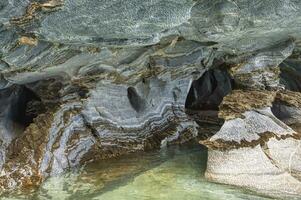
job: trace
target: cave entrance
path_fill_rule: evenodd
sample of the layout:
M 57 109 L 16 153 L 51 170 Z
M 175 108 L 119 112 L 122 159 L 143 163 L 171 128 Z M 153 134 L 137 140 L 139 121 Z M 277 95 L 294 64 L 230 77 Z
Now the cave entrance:
M 234 82 L 230 75 L 226 69 L 211 69 L 206 72 L 198 79 L 193 81 L 190 89 L 187 96 L 185 104 L 186 113 L 194 119 L 199 126 L 199 139 L 206 139 L 210 137 L 216 133 L 221 127 L 224 121 L 218 117 L 219 106 L 222 101 L 224 96 L 231 92 L 233 88 Z
M 285 90 L 287 90 L 295 92 L 301 92 L 301 52 L 299 47 L 296 47 L 293 52 L 292 55 L 287 58 L 279 65 L 280 69 L 280 83 L 284 86 Z M 276 99 L 273 103 L 271 110 L 274 115 L 280 120 L 295 130 L 300 132 L 301 128 L 301 123 L 300 118 L 301 110 L 297 108 L 292 106 L 288 106 L 287 103 L 281 101 Z
M 286 59 L 279 65 L 280 69 L 280 83 L 285 86 L 286 89 L 297 92 L 301 92 L 301 54 L 300 56 L 301 53 L 297 51 L 295 51 L 291 56 Z
M 18 91 L 19 93 L 17 97 L 12 105 L 10 115 L 10 119 L 24 129 L 32 123 L 34 118 L 37 117 L 38 113 L 41 113 L 44 108 L 40 98 L 31 90 L 24 86 L 18 86 L 20 87 Z
M 225 70 L 215 69 L 211 69 L 203 74 L 199 79 L 193 81 L 190 90 L 189 90 L 185 104 L 185 108 L 191 110 L 213 110 L 217 111 L 219 106 L 222 101 L 224 96 L 225 96 L 232 90 L 233 86 L 233 81 L 229 73 Z

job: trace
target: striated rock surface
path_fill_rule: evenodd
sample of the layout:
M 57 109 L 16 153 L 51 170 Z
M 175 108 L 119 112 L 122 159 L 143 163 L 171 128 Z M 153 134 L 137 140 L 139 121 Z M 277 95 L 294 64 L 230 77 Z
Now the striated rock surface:
M 47 177 L 58 175 L 69 169 L 97 160 L 120 156 L 132 152 L 149 150 L 186 142 L 196 137 L 205 139 L 202 143 L 209 147 L 207 177 L 211 180 L 250 188 L 299 194 L 299 145 L 300 135 L 298 127 L 300 120 L 300 60 L 301 2 L 294 0 L 254 1 L 198 0 L 113 0 L 5 0 L 0 2 L 0 185 L 1 192 L 19 189 L 31 189 L 40 185 Z
M 293 106 L 298 109 L 300 108 L 298 103 L 300 94 L 286 91 L 273 92 L 253 91 L 242 91 L 238 90 L 225 97 L 223 102 L 220 107 L 220 116 L 224 117 L 226 121 L 218 132 L 210 138 L 200 142 L 209 148 L 206 176 L 209 180 L 222 183 L 246 187 L 269 195 L 286 197 L 292 195 L 299 195 L 301 190 L 300 177 L 300 162 L 301 156 L 300 142 L 301 136 L 300 129 L 294 130 L 280 120 L 297 123 L 290 109 L 283 109 L 282 106 Z M 275 116 L 271 110 L 281 110 L 275 114 L 281 119 L 279 119 Z M 273 108 L 271 109 L 272 103 L 276 103 L 277 109 Z M 237 102 L 237 108 L 233 109 L 234 102 Z M 264 98 L 257 98 L 264 94 Z M 249 98 L 251 94 L 255 98 Z

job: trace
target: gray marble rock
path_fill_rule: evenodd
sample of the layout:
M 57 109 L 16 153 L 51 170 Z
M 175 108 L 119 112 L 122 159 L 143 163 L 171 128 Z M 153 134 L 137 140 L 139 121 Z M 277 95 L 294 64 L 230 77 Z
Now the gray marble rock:
M 185 109 L 185 105 L 196 112 L 200 109 L 213 109 L 215 114 L 224 96 L 230 93 L 232 89 L 253 89 L 271 90 L 288 89 L 300 92 L 299 63 L 301 20 L 301 2 L 297 0 L 252 1 L 238 0 L 144 0 L 88 0 L 2 0 L 0 4 L 0 103 L 0 150 L 0 183 L 2 190 L 36 186 L 48 177 L 60 174 L 68 169 L 85 164 L 94 160 L 120 156 L 127 153 L 165 147 L 172 144 L 185 142 L 201 134 L 199 124 Z M 246 144 L 267 135 L 265 132 L 273 132 L 275 138 L 290 137 L 295 132 L 278 120 L 268 108 L 245 112 L 245 119 L 237 118 L 225 122 L 221 130 L 212 138 L 235 141 L 245 140 Z M 268 140 L 273 149 L 270 153 L 285 163 L 285 157 L 296 147 L 296 141 L 279 140 L 279 141 Z M 289 119 L 298 119 L 300 113 L 284 106 Z M 297 163 L 284 167 L 290 181 L 294 182 L 288 169 L 292 169 L 297 173 Z M 255 149 L 240 150 L 239 156 L 247 155 Z M 260 156 L 254 156 L 254 163 L 261 163 Z M 210 151 L 209 156 L 214 157 L 218 155 Z M 236 101 L 238 107 L 245 107 Z M 279 150 L 287 149 L 280 155 Z M 257 143 L 256 150 L 261 151 Z M 189 102 L 196 105 L 189 107 Z M 215 165 L 207 165 L 213 169 Z
M 272 156 L 271 159 L 260 145 L 253 147 L 246 147 L 224 151 L 214 150 L 209 150 L 208 157 L 209 162 L 207 166 L 206 177 L 209 180 L 220 183 L 234 185 L 256 191 L 259 193 L 263 193 L 275 197 L 292 197 L 296 198 L 300 193 L 301 185 L 299 180 L 293 176 L 291 171 L 288 169 L 279 167 L 278 161 L 287 161 L 281 158 L 283 152 L 285 152 L 286 156 L 290 156 L 294 159 L 296 159 L 294 155 L 288 152 L 290 150 L 285 148 L 285 146 L 293 144 L 287 141 L 283 141 L 267 147 L 272 147 Z M 296 145 L 292 148 L 296 151 Z M 279 150 L 281 153 L 277 154 Z
M 207 179 L 216 182 L 244 187 L 262 193 L 276 197 L 295 197 L 300 195 L 301 186 L 300 179 L 300 163 L 301 159 L 300 142 L 300 133 L 296 132 L 274 116 L 268 107 L 263 109 L 248 111 L 243 114 L 244 118 L 239 118 L 226 121 L 218 132 L 207 141 L 201 142 L 208 146 L 208 160 L 206 174 Z

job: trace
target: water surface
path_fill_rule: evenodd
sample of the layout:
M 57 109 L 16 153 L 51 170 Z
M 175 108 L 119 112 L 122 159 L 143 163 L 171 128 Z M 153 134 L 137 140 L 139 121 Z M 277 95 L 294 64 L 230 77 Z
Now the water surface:
M 257 200 L 270 199 L 246 190 L 230 186 L 207 182 L 204 178 L 204 173 L 206 166 L 206 162 L 207 154 L 206 149 L 201 147 L 197 144 L 190 144 L 183 146 L 175 146 L 151 152 L 134 154 L 118 159 L 112 159 L 88 165 L 84 169 L 67 173 L 63 176 L 50 178 L 46 181 L 38 191 L 31 195 L 30 199 L 82 199 L 105 200 L 154 200 L 158 199 L 163 200 L 199 200 L 203 199 L 210 200 L 235 200 L 248 199 Z M 4 199 L 22 199 L 22 195 L 14 198 L 10 196 Z

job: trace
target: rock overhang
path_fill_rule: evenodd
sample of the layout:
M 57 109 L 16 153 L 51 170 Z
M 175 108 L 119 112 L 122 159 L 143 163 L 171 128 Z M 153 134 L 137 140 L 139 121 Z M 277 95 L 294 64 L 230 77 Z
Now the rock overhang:
M 19 152 L 10 151 L 5 169 L 17 188 L 26 185 L 31 178 L 19 181 L 12 180 L 23 173 L 22 167 L 27 166 L 39 181 L 49 176 L 94 159 L 102 159 L 136 151 L 145 150 L 187 141 L 197 135 L 199 125 L 187 112 L 185 105 L 189 91 L 193 91 L 195 103 L 202 103 L 204 108 L 217 108 L 219 103 L 224 99 L 219 108 L 221 117 L 232 118 L 237 121 L 241 116 L 246 115 L 246 124 L 252 124 L 255 118 L 262 118 L 259 128 L 268 122 L 279 129 L 270 112 L 259 110 L 265 107 L 271 108 L 276 97 L 281 108 L 288 107 L 284 111 L 289 121 L 298 121 L 298 112 L 291 111 L 299 106 L 297 99 L 298 94 L 288 92 L 276 93 L 284 88 L 298 91 L 299 80 L 298 63 L 300 59 L 300 34 L 301 2 L 293 0 L 256 1 L 192 0 L 145 0 L 84 1 L 74 0 L 25 1 L 11 0 L 0 4 L 1 84 L 3 95 L 1 101 L 8 102 L 17 91 L 10 91 L 16 84 L 28 88 L 38 96 L 48 112 L 38 110 L 39 117 L 24 132 L 33 137 L 39 128 L 45 132 L 41 148 L 28 144 L 27 137 L 17 135 L 12 144 L 6 139 L 6 145 L 13 147 L 21 143 Z M 241 89 L 234 98 L 232 103 L 226 95 L 234 89 Z M 260 131 L 255 127 L 255 139 L 268 132 L 273 132 L 277 129 Z M 33 162 L 28 162 L 31 157 L 30 151 L 38 151 Z M 245 136 L 250 129 L 243 133 L 236 131 L 237 139 Z M 290 129 L 285 126 L 285 135 L 291 135 Z M 13 165 L 18 166 L 14 173 L 9 168 Z M 248 101 L 254 100 L 254 104 L 248 107 Z M 291 69 L 296 69 L 292 80 Z M 4 176 L 4 189 L 8 178 Z M 1 112 L 5 119 L 7 113 Z

